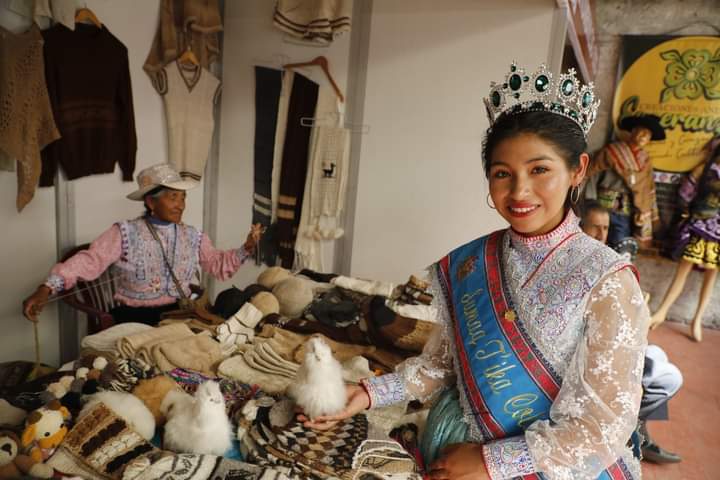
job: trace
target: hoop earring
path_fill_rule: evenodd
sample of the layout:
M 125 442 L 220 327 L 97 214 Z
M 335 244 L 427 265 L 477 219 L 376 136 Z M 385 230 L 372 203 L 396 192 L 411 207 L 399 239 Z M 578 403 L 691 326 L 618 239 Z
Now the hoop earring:
M 579 185 L 576 185 L 571 188 L 570 195 L 570 200 L 573 205 L 576 205 L 580 199 L 580 189 Z
M 491 198 L 489 193 L 488 193 L 486 198 L 486 202 L 489 207 L 494 210 L 496 210 L 496 208 L 495 206 L 491 204 L 490 199 Z

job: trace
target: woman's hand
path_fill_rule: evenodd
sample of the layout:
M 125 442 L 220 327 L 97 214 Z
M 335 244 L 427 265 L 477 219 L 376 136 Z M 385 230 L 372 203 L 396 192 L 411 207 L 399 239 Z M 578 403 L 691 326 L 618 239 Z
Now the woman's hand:
M 40 285 L 34 293 L 23 301 L 23 313 L 26 318 L 31 321 L 36 322 L 38 321 L 37 315 L 41 312 L 50 295 L 51 291 L 49 287 L 45 285 Z
M 340 421 L 352 417 L 370 407 L 370 399 L 367 393 L 363 387 L 354 385 L 349 385 L 346 387 L 347 401 L 345 409 L 337 414 L 329 416 L 324 416 L 313 419 L 310 419 L 303 414 L 299 414 L 297 418 L 301 421 L 306 428 L 310 428 L 318 430 L 328 430 L 335 426 Z
M 433 480 L 490 480 L 490 476 L 487 472 L 484 462 L 484 457 L 482 451 L 482 445 L 471 443 L 461 443 L 450 445 L 443 450 L 440 458 L 430 465 L 429 478 Z
M 249 253 L 254 253 L 257 245 L 265 229 L 262 225 L 258 223 L 251 226 L 251 229 L 244 244 L 244 249 Z

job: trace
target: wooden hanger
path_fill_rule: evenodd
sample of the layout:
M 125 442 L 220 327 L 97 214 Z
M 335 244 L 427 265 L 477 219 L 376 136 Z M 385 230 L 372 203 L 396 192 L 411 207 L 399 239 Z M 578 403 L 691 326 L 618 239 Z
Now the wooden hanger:
M 341 102 L 344 102 L 344 97 L 341 91 L 334 80 L 329 70 L 329 65 L 325 56 L 319 56 L 308 62 L 296 63 L 284 65 L 284 68 L 288 69 L 297 68 L 308 66 L 320 66 L 330 82 L 333 89 Z
M 102 24 L 94 13 L 90 9 L 86 8 L 81 8 L 76 11 L 75 19 L 75 23 L 80 23 L 89 21 L 97 27 L 100 28 L 102 27 Z
M 184 53 L 179 57 L 178 62 L 185 65 L 190 64 L 197 66 L 201 65 L 200 64 L 197 58 L 188 44 L 186 49 Z

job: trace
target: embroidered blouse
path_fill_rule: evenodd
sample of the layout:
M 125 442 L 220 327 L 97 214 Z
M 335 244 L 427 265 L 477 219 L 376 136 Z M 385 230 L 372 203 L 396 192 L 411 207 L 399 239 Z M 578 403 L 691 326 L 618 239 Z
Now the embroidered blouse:
M 460 387 L 461 403 L 469 430 L 469 440 L 482 443 L 486 467 L 493 480 L 514 478 L 541 471 L 548 479 L 594 479 L 609 465 L 622 458 L 635 478 L 640 478 L 639 465 L 625 445 L 635 427 L 642 392 L 641 383 L 649 313 L 636 278 L 629 268 L 607 269 L 608 262 L 589 255 L 586 278 L 574 278 L 573 285 L 556 285 L 554 280 L 566 262 L 553 254 L 556 248 L 571 237 L 582 235 L 577 218 L 571 211 L 560 226 L 548 234 L 537 237 L 525 237 L 511 230 L 505 232 L 502 262 L 507 284 L 519 316 L 533 341 L 562 380 L 562 386 L 551 407 L 549 420 L 537 420 L 528 427 L 523 435 L 501 439 L 483 438 Z M 369 379 L 367 385 L 373 408 L 412 399 L 427 400 L 443 389 L 454 384 L 461 376 L 455 365 L 455 348 L 451 315 L 432 266 L 430 270 L 438 327 L 420 356 L 409 359 L 397 367 L 395 373 Z M 561 288 L 563 303 L 548 304 L 545 294 L 549 288 Z M 611 254 L 587 237 L 576 244 L 590 246 L 612 261 Z M 600 280 L 585 287 L 588 293 L 583 293 L 584 282 L 593 277 Z
M 116 223 L 92 242 L 89 248 L 78 253 L 66 261 L 55 265 L 45 284 L 55 293 L 72 288 L 78 280 L 92 280 L 99 277 L 108 268 L 112 268 L 112 276 L 116 278 L 116 300 L 125 305 L 139 307 L 166 305 L 176 302 L 181 296 L 177 290 L 164 260 L 158 244 L 151 234 L 142 218 Z M 199 267 L 219 280 L 228 280 L 250 256 L 244 248 L 223 251 L 216 249 L 206 234 L 188 225 L 157 221 L 152 221 L 162 243 L 170 264 L 186 295 L 190 295 L 189 285 Z

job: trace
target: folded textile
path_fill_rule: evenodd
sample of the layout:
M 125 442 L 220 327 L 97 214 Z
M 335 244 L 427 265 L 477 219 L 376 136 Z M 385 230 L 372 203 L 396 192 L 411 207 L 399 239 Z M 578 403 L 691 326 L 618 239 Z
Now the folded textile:
M 235 355 L 223 361 L 218 368 L 218 374 L 222 377 L 235 380 L 252 385 L 257 385 L 265 392 L 269 394 L 283 394 L 292 379 L 279 375 L 262 372 L 251 367 L 245 360 L 243 355 Z
M 172 324 L 143 331 L 126 336 L 117 341 L 117 348 L 122 358 L 132 358 L 137 356 L 147 363 L 152 364 L 151 350 L 154 345 L 161 342 L 176 340 L 193 335 L 193 333 L 187 325 L 182 324 Z
M 248 328 L 254 328 L 259 322 L 263 317 L 263 313 L 251 303 L 248 302 L 241 307 L 232 317 L 234 319 L 242 325 Z
M 368 330 L 374 344 L 386 347 L 390 349 L 395 348 L 417 353 L 422 352 L 424 347 L 437 324 L 422 320 L 401 316 L 387 306 L 385 297 L 375 296 L 371 302 L 368 326 Z
M 122 479 L 125 468 L 137 458 L 157 451 L 157 449 L 128 426 L 125 421 L 115 415 L 108 407 L 100 403 L 80 419 L 69 432 L 54 454 L 48 459 L 46 463 L 63 474 L 77 475 L 91 480 Z
M 387 297 L 391 297 L 396 285 L 389 282 L 373 281 L 358 279 L 341 275 L 332 279 L 331 283 L 340 287 L 344 288 L 368 295 L 379 295 Z
M 249 366 L 261 372 L 285 377 L 292 379 L 296 376 L 297 370 L 285 369 L 257 355 L 257 352 L 254 348 L 246 350 L 242 355 Z
M 338 327 L 346 327 L 360 321 L 360 310 L 354 302 L 343 294 L 343 289 L 335 288 L 319 295 L 315 299 L 306 309 L 304 316 L 312 320 L 316 320 L 327 325 Z
M 195 480 L 290 480 L 277 470 L 272 468 L 266 468 L 239 461 L 211 455 L 202 455 L 182 453 L 163 455 L 151 463 L 150 458 L 137 462 L 128 468 L 123 480 L 153 480 L 160 479 Z
M 224 359 L 220 344 L 208 335 L 199 334 L 172 341 L 162 342 L 155 344 L 152 349 L 152 354 L 155 365 L 164 372 L 179 368 L 185 368 L 195 370 L 200 372 L 214 375 L 218 364 Z
M 242 440 L 248 447 L 251 457 L 256 463 L 264 465 L 276 465 L 291 469 L 291 473 L 301 478 L 340 478 L 345 479 L 368 478 L 399 478 L 420 480 L 419 469 L 411 455 L 404 451 L 401 445 L 372 429 L 367 417 L 361 414 L 342 421 L 329 430 L 319 431 L 308 429 L 296 420 L 281 426 L 272 424 L 272 409 L 277 408 L 275 404 L 267 413 L 267 407 L 259 405 L 255 415 L 248 433 Z
M 159 327 L 175 324 L 186 324 L 191 330 L 194 333 L 211 332 L 209 333 L 214 334 L 218 326 L 219 325 L 210 324 L 196 318 L 163 318 L 158 324 Z
M 437 310 L 433 307 L 429 305 L 411 305 L 391 300 L 387 300 L 386 303 L 387 307 L 391 309 L 400 316 L 436 323 L 437 321 Z
M 85 336 L 81 341 L 81 348 L 86 348 L 91 349 L 97 352 L 107 352 L 116 355 L 119 353 L 117 348 L 118 342 L 122 338 L 149 330 L 154 328 L 148 325 L 140 323 L 129 322 L 118 324 L 92 335 Z

